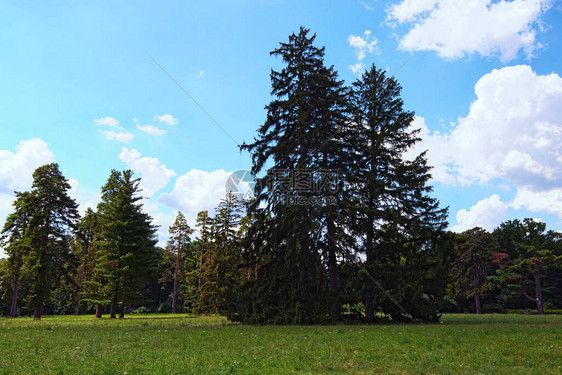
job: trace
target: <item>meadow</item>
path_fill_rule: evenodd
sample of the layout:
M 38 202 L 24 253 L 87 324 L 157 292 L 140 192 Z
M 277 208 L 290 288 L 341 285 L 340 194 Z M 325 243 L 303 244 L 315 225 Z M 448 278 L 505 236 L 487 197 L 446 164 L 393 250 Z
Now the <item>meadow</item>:
M 160 315 L 132 315 L 122 320 L 96 319 L 92 316 L 45 316 L 39 323 L 29 318 L 0 318 L 0 374 L 257 374 L 313 374 L 336 373 L 369 374 L 562 374 L 562 315 L 445 315 L 440 324 L 337 325 L 333 326 L 249 326 L 232 323 L 219 316 Z

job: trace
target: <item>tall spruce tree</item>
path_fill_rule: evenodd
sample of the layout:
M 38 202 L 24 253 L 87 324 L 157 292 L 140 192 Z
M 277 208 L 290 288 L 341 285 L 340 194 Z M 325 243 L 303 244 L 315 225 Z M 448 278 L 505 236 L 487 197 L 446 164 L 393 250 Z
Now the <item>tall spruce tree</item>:
M 335 212 L 334 208 L 319 204 L 317 187 L 324 176 L 322 170 L 338 168 L 338 127 L 345 126 L 346 91 L 333 68 L 324 66 L 324 49 L 314 46 L 315 35 L 309 35 L 309 30 L 301 27 L 299 33 L 290 35 L 288 43 L 283 43 L 270 54 L 282 57 L 284 68 L 280 71 L 272 71 L 271 77 L 273 101 L 267 107 L 267 119 L 258 131 L 258 136 L 253 143 L 241 147 L 251 152 L 253 162 L 252 173 L 257 175 L 264 170 L 267 162 L 272 164 L 265 177 L 258 180 L 257 200 L 249 207 L 249 213 L 256 219 L 257 231 L 250 231 L 263 243 L 260 247 L 262 267 L 258 279 L 248 282 L 245 288 L 247 295 L 240 299 L 239 319 L 249 322 L 304 323 L 331 320 L 330 316 L 338 311 L 328 293 L 339 294 L 338 281 Z M 327 277 L 324 259 L 330 271 Z M 313 198 L 317 204 L 311 204 Z
M 42 307 L 48 299 L 55 284 L 59 279 L 61 274 L 61 269 L 70 252 L 70 238 L 79 217 L 76 202 L 68 196 L 68 191 L 70 187 L 68 181 L 59 170 L 58 164 L 52 163 L 38 168 L 34 171 L 32 189 L 30 193 L 32 202 L 30 229 L 26 234 L 30 242 L 29 250 L 25 252 L 24 257 L 26 272 L 30 281 L 30 289 L 27 296 L 28 304 L 34 308 L 34 319 L 41 319 Z
M 401 86 L 395 79 L 373 65 L 353 85 L 353 128 L 349 134 L 353 137 L 347 140 L 351 150 L 347 163 L 346 183 L 349 188 L 351 216 L 355 219 L 352 229 L 359 239 L 359 249 L 365 256 L 364 271 L 366 275 L 364 282 L 365 319 L 372 322 L 377 307 L 383 308 L 388 305 L 387 290 L 394 290 L 394 294 L 402 296 L 402 306 L 409 305 L 408 309 L 400 308 L 394 314 L 396 319 L 406 311 L 414 318 L 436 320 L 435 309 L 439 303 L 434 291 L 421 289 L 419 283 L 430 284 L 423 278 L 412 278 L 413 274 L 409 274 L 410 281 L 398 277 L 418 268 L 421 272 L 424 263 L 430 258 L 439 259 L 440 255 L 431 253 L 439 248 L 436 244 L 445 226 L 446 210 L 440 209 L 436 200 L 428 195 L 433 190 L 428 184 L 430 168 L 423 153 L 410 160 L 406 159 L 405 154 L 419 139 L 416 132 L 409 129 L 415 113 L 404 110 L 400 96 Z M 391 304 L 387 309 L 395 310 Z M 429 299 L 431 303 L 423 303 Z
M 151 219 L 142 209 L 139 183 L 140 179 L 133 178 L 133 172 L 129 170 L 121 172 L 113 170 L 106 184 L 102 189 L 102 200 L 98 207 L 99 222 L 101 230 L 96 242 L 96 264 L 94 271 L 93 289 L 90 293 L 88 299 L 97 304 L 110 304 L 110 317 L 115 318 L 119 304 L 121 309 L 119 316 L 123 317 L 125 313 L 125 305 L 142 300 L 143 292 L 150 281 L 156 277 L 158 260 L 156 250 L 155 227 L 151 224 Z

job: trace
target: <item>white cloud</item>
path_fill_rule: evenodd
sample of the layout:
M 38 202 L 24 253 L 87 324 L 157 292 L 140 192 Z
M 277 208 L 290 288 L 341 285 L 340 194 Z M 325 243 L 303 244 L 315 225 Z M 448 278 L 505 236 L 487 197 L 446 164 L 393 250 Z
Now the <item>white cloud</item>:
M 350 65 L 348 67 L 353 73 L 354 74 L 356 75 L 364 71 L 365 69 L 364 64 L 361 62 L 357 62 L 356 64 Z
M 377 46 L 378 40 L 371 36 L 371 30 L 366 30 L 362 36 L 350 35 L 348 39 L 349 46 L 354 48 L 354 52 L 357 58 L 357 63 L 348 67 L 354 74 L 358 74 L 364 70 L 364 65 L 362 62 L 368 54 L 374 53 L 379 55 L 380 51 Z
M 141 175 L 141 181 L 140 185 L 143 190 L 142 195 L 150 199 L 157 192 L 166 187 L 170 179 L 176 175 L 176 173 L 162 164 L 158 158 L 148 157 L 141 157 L 141 154 L 135 149 L 130 150 L 126 148 L 122 148 L 122 150 L 118 157 L 122 161 L 132 170 Z
M 94 119 L 94 123 L 95 122 L 99 125 L 105 125 L 109 126 L 116 127 L 120 124 L 119 123 L 115 118 L 109 117 L 103 117 L 105 118 Z
M 449 228 L 451 231 L 460 232 L 476 227 L 480 227 L 492 232 L 497 226 L 507 219 L 508 215 L 508 204 L 501 201 L 499 195 L 495 194 L 490 197 L 479 201 L 467 211 L 465 208 L 458 211 L 456 216 L 457 224 Z
M 176 125 L 178 124 L 178 120 L 171 115 L 169 114 L 163 114 L 165 115 L 157 116 L 159 115 L 154 116 L 155 121 L 156 120 L 160 123 L 165 123 L 169 125 Z
M 423 118 L 419 117 L 412 123 L 412 128 L 420 128 L 422 140 L 414 152 L 419 152 L 427 149 L 429 163 L 435 167 L 432 171 L 434 179 L 443 183 L 467 185 L 478 183 L 482 184 L 500 178 L 519 187 L 528 186 L 535 190 L 540 191 L 562 186 L 562 146 L 562 119 L 559 112 L 562 107 L 562 78 L 554 73 L 542 76 L 533 72 L 529 66 L 524 65 L 503 68 L 492 72 L 482 77 L 475 86 L 477 99 L 471 104 L 468 116 L 459 118 L 453 130 L 448 133 L 430 132 Z
M 525 208 L 532 212 L 545 212 L 557 215 L 562 218 L 562 188 L 556 188 L 544 191 L 534 191 L 528 187 L 523 187 L 519 189 L 518 188 L 516 196 L 510 205 L 515 209 Z
M 22 141 L 16 146 L 15 153 L 9 150 L 0 150 L 0 228 L 3 227 L 5 219 L 12 211 L 12 203 L 15 197 L 12 191 L 22 191 L 30 189 L 33 180 L 32 175 L 35 169 L 43 165 L 51 163 L 55 161 L 54 155 L 45 142 L 37 137 L 31 139 Z M 0 251 L 0 258 L 4 255 L 0 249 Z
M 116 141 L 127 143 L 131 141 L 134 137 L 134 135 L 128 132 L 103 131 L 98 129 L 98 132 L 103 134 L 105 135 L 107 139 L 114 140 L 118 140 Z
M 473 0 L 404 0 L 392 6 L 387 11 L 387 19 L 391 25 L 409 24 L 409 31 L 401 38 L 399 48 L 408 51 L 436 51 L 439 56 L 449 60 L 476 53 L 485 56 L 500 56 L 503 61 L 508 61 L 514 58 L 521 49 L 529 56 L 541 45 L 535 40 L 541 17 L 552 4 L 552 0 L 515 0 L 511 1 Z
M 367 1 L 360 1 L 360 3 L 366 10 L 371 11 L 375 10 L 374 3 L 377 1 L 375 0 L 369 0 Z
M 363 60 L 368 53 L 373 53 L 378 52 L 377 43 L 377 39 L 371 36 L 371 31 L 367 29 L 364 33 L 363 37 L 351 34 L 349 37 L 348 40 L 349 45 L 354 48 L 358 60 Z
M 167 133 L 167 130 L 161 129 L 155 126 L 151 125 L 146 125 L 142 126 L 140 125 L 136 125 L 137 129 L 144 133 L 155 135 L 163 135 Z
M 44 141 L 38 138 L 34 138 L 21 141 L 16 147 L 16 152 L 14 153 L 8 150 L 0 150 L 0 192 L 11 194 L 15 190 L 22 190 L 31 188 L 33 171 L 40 166 L 54 162 L 55 158 L 48 146 Z
M 153 219 L 152 223 L 158 226 L 157 233 L 159 241 L 158 245 L 164 247 L 169 238 L 168 229 L 173 224 L 175 217 L 161 212 L 156 213 L 151 215 Z M 192 223 L 188 222 L 189 226 L 193 228 L 194 222 Z
M 200 170 L 192 170 L 177 178 L 172 192 L 168 193 L 162 193 L 159 197 L 158 202 L 176 210 L 182 211 L 190 223 L 194 219 L 199 211 L 207 209 L 212 216 L 219 202 L 226 195 L 226 182 L 231 173 L 223 170 L 216 170 L 212 172 L 208 172 Z
M 199 73 L 199 78 L 202 78 L 205 74 L 206 73 L 205 70 L 201 70 Z

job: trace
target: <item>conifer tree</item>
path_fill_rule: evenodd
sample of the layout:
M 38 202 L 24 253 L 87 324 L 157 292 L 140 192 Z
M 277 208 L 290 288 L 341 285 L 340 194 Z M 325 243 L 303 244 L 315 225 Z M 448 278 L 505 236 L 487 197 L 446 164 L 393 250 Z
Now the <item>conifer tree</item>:
M 492 271 L 492 263 L 490 259 L 493 254 L 498 252 L 498 246 L 493 236 L 482 228 L 477 227 L 464 232 L 457 236 L 457 254 L 451 268 L 451 276 L 453 280 L 453 291 L 456 298 L 474 298 L 475 308 L 477 314 L 481 314 L 481 296 L 488 288 L 487 277 L 491 275 Z
M 77 260 L 76 281 L 78 288 L 78 293 L 76 307 L 76 313 L 78 314 L 80 310 L 85 291 L 87 290 L 87 283 L 93 279 L 93 273 L 95 265 L 95 240 L 100 231 L 99 217 L 91 208 L 87 208 L 84 215 L 80 221 L 78 226 L 78 230 L 73 243 L 74 254 Z M 101 307 L 96 304 L 96 315 L 101 316 Z
M 28 192 L 16 192 L 16 198 L 13 203 L 14 212 L 8 216 L 5 222 L 0 239 L 0 243 L 8 256 L 7 262 L 8 266 L 7 270 L 10 271 L 4 276 L 8 279 L 8 273 L 13 279 L 13 290 L 10 311 L 10 317 L 16 317 L 20 283 L 21 279 L 24 255 L 30 251 L 31 242 L 30 241 L 30 221 L 33 215 L 33 196 Z
M 338 311 L 333 305 L 334 298 L 329 298 L 328 290 L 337 295 L 339 291 L 338 283 L 337 255 L 340 251 L 337 246 L 336 220 L 337 210 L 322 203 L 311 203 L 313 198 L 319 198 L 316 189 L 323 176 L 322 172 L 327 169 L 333 170 L 339 168 L 339 131 L 345 126 L 347 102 L 346 91 L 333 68 L 324 66 L 324 49 L 314 46 L 315 35 L 309 36 L 309 30 L 301 27 L 299 33 L 290 35 L 288 43 L 283 43 L 270 54 L 283 58 L 284 68 L 280 71 L 272 71 L 271 77 L 273 101 L 267 107 L 267 119 L 258 131 L 258 136 L 253 143 L 241 147 L 251 152 L 253 162 L 252 173 L 256 175 L 263 171 L 267 162 L 271 160 L 272 166 L 267 170 L 268 175 L 258 180 L 257 200 L 249 207 L 250 214 L 263 220 L 257 220 L 262 228 L 262 234 L 254 233 L 265 244 L 262 248 L 263 271 L 257 279 L 247 284 L 248 297 L 240 299 L 249 301 L 246 306 L 241 306 L 241 319 L 247 321 L 270 321 L 284 323 L 301 323 L 331 320 L 329 310 L 337 315 Z M 329 274 L 327 278 L 324 260 L 328 264 Z M 320 196 L 326 193 L 320 189 Z
M 106 184 L 102 189 L 102 201 L 98 207 L 99 220 L 101 231 L 96 242 L 96 266 L 94 270 L 94 290 L 88 299 L 98 304 L 110 304 L 110 316 L 115 319 L 119 303 L 121 307 L 121 318 L 125 313 L 125 306 L 130 303 L 142 300 L 142 294 L 148 282 L 156 277 L 157 263 L 155 228 L 151 223 L 151 219 L 146 213 L 142 212 L 142 204 L 136 203 L 141 200 L 139 183 L 140 179 L 133 178 L 133 172 L 129 170 L 121 172 L 113 170 Z
M 172 226 L 170 226 L 169 231 L 170 238 L 168 242 L 167 251 L 171 254 L 175 255 L 175 261 L 173 282 L 172 301 L 172 313 L 176 313 L 176 305 L 178 293 L 178 284 L 181 278 L 183 281 L 184 277 L 182 270 L 182 261 L 187 249 L 191 241 L 190 236 L 193 231 L 189 226 L 183 213 L 179 212 L 178 213 Z
M 228 192 L 225 198 L 221 200 L 216 210 L 211 232 L 211 241 L 208 246 L 206 260 L 203 266 L 202 277 L 204 281 L 196 293 L 195 310 L 199 313 L 225 313 L 227 309 L 227 302 L 233 289 L 240 280 L 239 266 L 240 262 L 240 246 L 236 228 L 239 224 L 241 207 L 238 199 L 232 192 Z
M 401 259 L 407 259 L 409 263 L 424 262 L 430 258 L 430 249 L 436 251 L 436 243 L 445 226 L 446 210 L 440 209 L 436 200 L 428 195 L 433 189 L 427 184 L 431 176 L 424 152 L 408 161 L 405 154 L 419 139 L 410 128 L 415 113 L 404 110 L 400 96 L 401 86 L 393 77 L 387 77 L 384 71 L 377 69 L 374 65 L 353 84 L 353 125 L 350 134 L 354 137 L 346 141 L 351 146 L 348 161 L 346 182 L 350 188 L 350 214 L 354 218 L 353 233 L 360 238 L 359 249 L 366 257 L 364 270 L 371 276 L 364 279 L 366 321 L 373 321 L 376 305 L 375 294 L 379 293 L 379 301 L 386 298 L 370 278 L 378 279 L 385 289 L 397 287 L 402 290 L 401 294 L 409 293 L 410 301 L 423 300 L 419 295 L 434 295 L 404 280 L 400 284 L 397 277 L 401 272 Z M 425 315 L 421 319 L 437 319 L 434 308 L 410 304 L 411 315 Z M 420 308 L 431 315 L 416 313 Z M 428 257 L 419 256 L 422 251 Z
M 202 282 L 202 275 L 203 259 L 205 251 L 205 248 L 209 242 L 212 223 L 212 218 L 208 216 L 208 211 L 204 210 L 205 211 L 201 211 L 197 214 L 196 225 L 200 234 L 200 253 L 198 273 L 198 281 L 197 288 L 200 289 Z
M 79 217 L 76 202 L 68 196 L 69 184 L 67 179 L 62 175 L 57 164 L 53 163 L 38 168 L 34 171 L 32 189 L 30 193 L 32 197 L 32 204 L 30 226 L 31 230 L 27 234 L 30 242 L 30 246 L 24 256 L 26 272 L 30 281 L 30 288 L 27 298 L 28 304 L 34 308 L 34 319 L 41 319 L 42 307 L 49 297 L 54 284 L 60 276 L 60 269 L 63 265 L 70 251 L 69 244 L 71 234 Z

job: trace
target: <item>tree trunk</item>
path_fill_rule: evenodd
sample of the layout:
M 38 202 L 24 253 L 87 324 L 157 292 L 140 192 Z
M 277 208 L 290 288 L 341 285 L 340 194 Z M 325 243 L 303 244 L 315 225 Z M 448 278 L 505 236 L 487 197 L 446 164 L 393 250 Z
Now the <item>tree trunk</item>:
M 203 240 L 201 240 L 201 246 L 200 263 L 199 271 L 198 284 L 198 289 L 202 288 L 201 287 L 202 268 L 203 256 L 204 248 L 203 244 Z
M 101 318 L 102 316 L 102 308 L 100 304 L 96 304 L 96 308 L 95 317 L 97 318 Z
M 116 316 L 118 305 L 119 285 L 116 285 L 115 287 L 114 296 L 111 304 L 110 311 L 110 319 L 114 319 L 117 317 Z
M 481 314 L 481 309 L 480 296 L 477 292 L 474 297 L 475 297 L 476 313 L 477 314 Z
M 364 321 L 368 323 L 370 323 L 374 322 L 375 318 L 374 297 L 369 291 L 365 296 L 365 316 Z
M 77 300 L 75 310 L 75 315 L 79 315 L 80 313 L 80 307 L 82 296 L 80 291 L 77 297 Z
M 125 316 L 125 302 L 121 302 L 121 307 L 120 312 L 119 319 L 123 319 Z
M 14 318 L 16 317 L 17 309 L 17 303 L 19 284 L 19 270 L 18 268 L 15 278 L 14 282 L 14 286 L 11 304 L 10 315 L 10 317 Z
M 328 213 L 327 218 L 327 236 L 328 258 L 328 269 L 329 277 L 330 291 L 334 299 L 334 304 L 332 313 L 333 317 L 336 321 L 340 319 L 341 308 L 339 294 L 339 276 L 337 263 L 336 250 L 336 246 L 334 242 L 333 235 L 334 227 L 332 218 L 330 213 Z
M 126 305 L 126 312 L 127 314 L 131 314 L 132 308 L 132 303 L 130 302 L 129 301 Z
M 42 301 L 41 300 L 39 294 L 40 293 L 39 291 L 35 299 L 36 304 L 35 302 L 36 307 L 34 311 L 34 320 L 41 320 Z M 41 285 L 41 280 L 42 280 L 40 276 L 38 276 L 37 279 L 37 285 Z
M 80 310 L 80 306 L 82 298 L 82 295 L 84 291 L 84 282 L 86 270 L 86 262 L 88 255 L 88 251 L 86 246 L 85 256 L 84 254 L 83 264 L 80 271 L 80 277 L 79 292 L 77 298 L 77 304 L 75 310 L 75 314 L 79 316 Z
M 374 296 L 372 291 L 374 287 L 372 281 L 366 278 L 365 283 L 367 290 L 365 297 L 365 322 L 374 322 L 375 318 Z M 370 214 L 368 218 L 369 227 L 366 238 L 366 260 L 365 264 L 368 269 L 372 262 L 373 252 L 373 230 L 374 220 Z
M 178 240 L 178 245 L 176 258 L 176 262 L 174 276 L 173 290 L 172 303 L 172 314 L 176 313 L 177 290 L 178 274 L 179 265 L 180 261 L 180 244 Z
M 258 270 L 261 262 L 262 256 L 262 249 L 261 245 L 258 249 L 258 257 L 255 265 L 254 276 L 254 280 L 257 280 L 258 274 Z
M 34 320 L 41 320 L 41 306 L 37 306 L 34 311 Z
M 541 287 L 540 282 L 540 267 L 537 258 L 533 260 L 535 272 L 534 278 L 535 286 L 535 299 L 537 307 L 538 314 L 544 314 L 544 308 L 543 304 Z
M 110 319 L 115 319 L 116 317 L 116 303 L 114 302 L 112 302 L 110 309 Z

